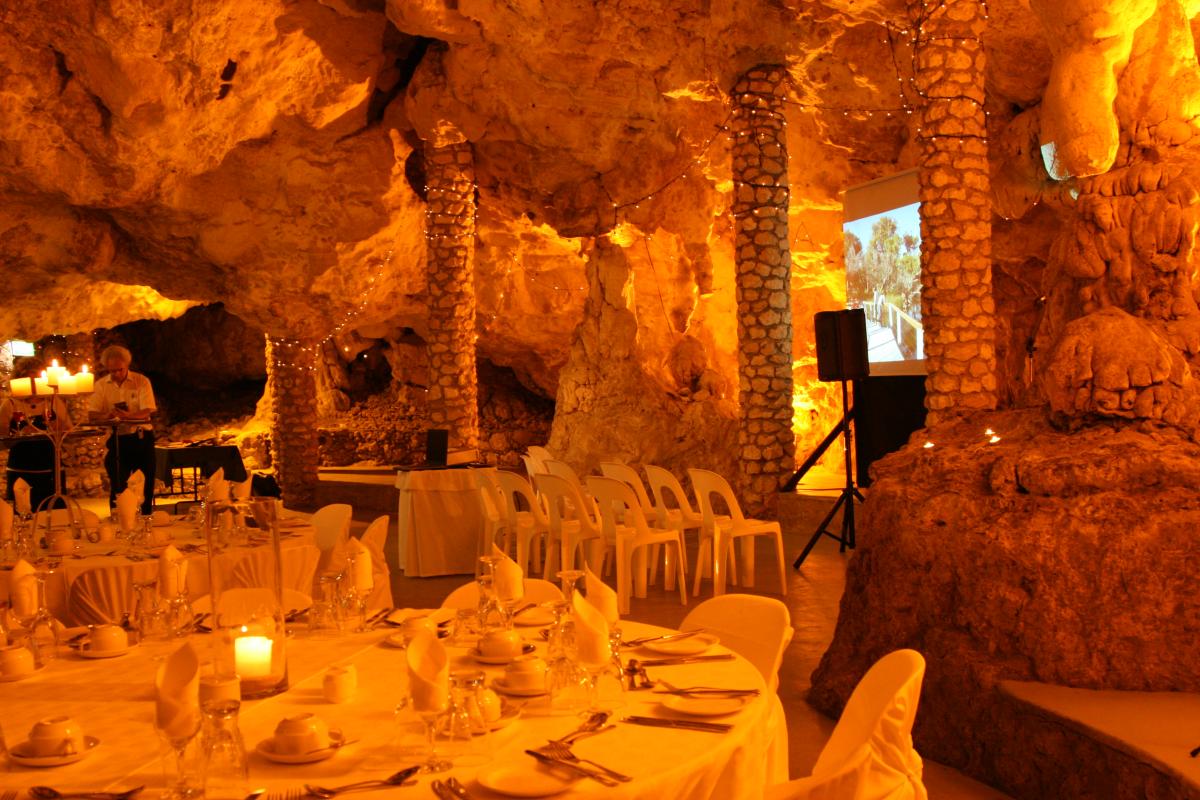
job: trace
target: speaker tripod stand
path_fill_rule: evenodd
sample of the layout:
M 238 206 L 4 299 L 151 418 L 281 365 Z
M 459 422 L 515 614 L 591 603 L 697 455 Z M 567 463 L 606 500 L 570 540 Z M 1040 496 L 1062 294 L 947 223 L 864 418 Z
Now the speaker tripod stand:
M 845 468 L 845 483 L 834 505 L 818 526 L 804 549 L 792 564 L 798 570 L 813 548 L 822 536 L 827 536 L 839 542 L 839 552 L 855 548 L 855 531 L 854 502 L 864 502 L 864 498 L 854 482 L 852 454 L 852 425 L 854 410 L 849 404 L 848 380 L 841 379 L 843 417 L 810 455 L 783 488 L 784 492 L 793 492 L 801 479 L 817 462 L 840 435 L 843 440 Z M 835 534 L 828 527 L 840 509 L 843 513 L 839 533 Z

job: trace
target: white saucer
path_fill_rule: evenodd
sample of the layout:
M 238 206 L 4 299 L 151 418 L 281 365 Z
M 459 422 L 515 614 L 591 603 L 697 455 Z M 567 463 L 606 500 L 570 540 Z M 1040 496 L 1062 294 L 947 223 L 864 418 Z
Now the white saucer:
M 330 730 L 331 745 L 327 747 L 309 753 L 281 753 L 274 750 L 274 737 L 262 740 L 256 745 L 256 752 L 270 761 L 283 764 L 307 764 L 325 760 L 333 756 L 341 749 L 338 745 L 346 738 L 340 731 Z
M 96 659 L 112 658 L 122 656 L 130 652 L 136 645 L 132 644 L 127 644 L 124 648 L 116 650 L 95 651 L 90 649 L 87 645 L 86 639 L 76 651 L 81 658 Z
M 27 753 L 29 742 L 25 741 L 10 748 L 8 752 L 11 760 L 21 766 L 40 768 L 61 766 L 77 762 L 83 759 L 100 744 L 99 738 L 91 736 L 84 736 L 84 748 L 80 751 L 70 755 L 35 756 Z
M 501 676 L 493 679 L 492 686 L 499 693 L 517 697 L 534 697 L 547 694 L 547 689 L 535 689 L 529 688 L 521 689 L 514 687 L 509 687 L 505 679 Z
M 46 665 L 44 663 L 43 666 L 35 668 L 33 671 L 15 675 L 9 675 L 0 673 L 0 682 L 12 682 L 21 680 L 32 677 L 41 673 L 46 669 Z
M 506 665 L 519 656 L 484 656 L 477 647 L 469 650 L 469 655 L 481 664 L 490 665 Z M 528 643 L 523 643 L 522 648 L 521 655 L 527 655 L 535 651 L 535 645 Z
M 749 696 L 739 697 L 703 697 L 672 695 L 662 699 L 662 705 L 670 710 L 690 716 L 707 717 L 714 717 L 725 716 L 736 713 L 742 709 L 753 697 Z
M 566 791 L 572 787 L 574 781 L 548 770 L 535 763 L 522 761 L 498 763 L 480 770 L 476 776 L 476 781 L 486 789 L 506 796 L 528 798 L 546 797 L 556 795 Z
M 719 643 L 719 637 L 713 634 L 703 633 L 694 636 L 674 641 L 651 642 L 641 646 L 645 649 L 658 654 L 684 656 L 697 655 L 706 651 L 711 647 Z
M 503 707 L 501 716 L 496 720 L 487 723 L 483 726 L 473 728 L 473 733 L 477 735 L 502 729 L 510 725 L 520 717 L 521 710 L 519 706 L 512 704 L 506 702 Z
M 554 620 L 554 615 L 552 611 L 541 606 L 537 606 L 529 609 L 513 617 L 513 622 L 516 626 L 531 627 L 540 627 L 551 625 Z

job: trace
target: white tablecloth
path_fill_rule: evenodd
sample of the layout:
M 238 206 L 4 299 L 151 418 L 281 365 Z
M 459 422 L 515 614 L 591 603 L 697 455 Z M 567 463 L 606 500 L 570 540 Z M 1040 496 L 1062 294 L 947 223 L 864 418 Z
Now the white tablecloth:
M 311 782 L 333 784 L 389 775 L 415 759 L 398 754 L 392 708 L 407 693 L 403 652 L 375 644 L 391 632 L 385 630 L 333 640 L 292 639 L 288 645 L 293 688 L 282 696 L 243 703 L 240 725 L 248 750 L 270 734 L 281 717 L 311 710 L 358 742 L 324 762 L 300 766 L 280 766 L 252 753 L 250 784 L 277 791 Z M 51 784 L 63 791 L 126 787 L 146 783 L 146 797 L 153 797 L 163 785 L 153 729 L 152 679 L 159 660 L 175 645 L 144 645 L 120 659 L 90 662 L 69 656 L 51 664 L 44 673 L 16 683 L 0 683 L 0 708 L 4 709 L 2 724 L 10 745 L 21 740 L 36 720 L 54 714 L 72 714 L 86 732 L 101 739 L 100 749 L 79 763 L 50 770 L 13 769 L 0 775 L 0 789 L 25 789 L 34 784 Z M 574 751 L 634 777 L 633 781 L 610 790 L 584 779 L 561 797 L 593 796 L 685 800 L 736 800 L 762 797 L 765 786 L 787 780 L 786 730 L 777 695 L 766 692 L 728 720 L 736 725 L 730 733 L 719 734 L 621 724 L 616 729 L 575 744 Z M 578 716 L 526 716 L 493 736 L 494 762 L 533 763 L 523 751 L 576 728 Z M 761 676 L 749 662 L 739 658 L 731 662 L 652 668 L 650 673 L 682 685 L 703 683 L 765 689 Z M 324 668 L 339 662 L 357 666 L 359 689 L 352 702 L 335 705 L 323 701 L 320 684 Z M 629 705 L 615 714 L 667 715 L 650 692 L 629 692 Z M 495 797 L 473 781 L 479 767 L 462 766 L 451 771 L 480 799 Z M 433 798 L 429 777 L 421 775 L 419 785 L 402 791 L 405 798 Z M 452 668 L 479 668 L 462 648 L 451 648 Z M 661 630 L 634 623 L 622 623 L 629 637 Z M 394 790 L 369 794 L 381 800 L 397 797 Z M 205 636 L 192 637 L 204 649 Z
M 420 577 L 453 574 L 475 574 L 478 541 L 484 527 L 474 469 L 449 469 L 444 470 L 427 470 L 398 473 L 396 482 L 399 492 L 398 525 L 399 565 L 407 577 Z
M 129 558 L 130 549 L 124 541 L 91 544 L 84 541 L 77 552 L 78 556 L 57 556 L 40 550 L 40 557 L 59 562 L 46 582 L 47 606 L 56 618 L 68 625 L 76 623 L 70 617 L 68 606 L 71 585 L 87 570 L 120 565 L 128 569 L 131 581 L 148 581 L 157 579 L 159 568 L 157 558 L 134 555 L 134 561 Z M 176 522 L 157 530 L 166 532 L 176 546 L 181 548 L 188 563 L 187 578 L 188 593 L 192 600 L 209 593 L 209 576 L 202 532 L 189 524 Z M 313 541 L 314 529 L 309 525 L 286 527 L 281 545 L 286 559 L 290 557 L 310 558 L 315 566 L 317 554 Z M 237 563 L 263 545 L 228 548 L 218 555 L 216 567 L 220 575 L 227 578 Z M 0 570 L 0 598 L 8 598 L 10 570 Z M 104 555 L 116 550 L 115 555 Z

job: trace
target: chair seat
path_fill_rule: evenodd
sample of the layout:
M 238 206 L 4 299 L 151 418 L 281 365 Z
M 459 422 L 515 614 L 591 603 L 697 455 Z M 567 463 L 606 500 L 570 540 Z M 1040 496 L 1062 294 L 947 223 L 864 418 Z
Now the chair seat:
M 744 519 L 739 522 L 735 522 L 728 517 L 723 517 L 715 520 L 722 533 L 733 536 L 750 535 L 781 532 L 780 524 L 776 521 L 752 519 Z

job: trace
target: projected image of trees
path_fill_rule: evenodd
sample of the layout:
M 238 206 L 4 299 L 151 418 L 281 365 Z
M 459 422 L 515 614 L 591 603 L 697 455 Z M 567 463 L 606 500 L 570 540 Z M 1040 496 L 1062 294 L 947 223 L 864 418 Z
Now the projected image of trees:
M 884 330 L 891 334 L 893 354 L 879 353 L 878 360 L 923 358 L 923 336 L 920 306 L 920 245 L 918 203 L 849 222 L 844 225 L 844 255 L 847 278 L 847 308 L 865 308 L 872 341 L 878 341 L 877 331 Z

